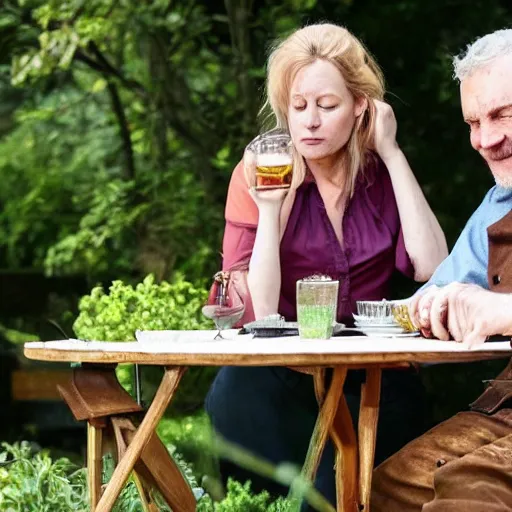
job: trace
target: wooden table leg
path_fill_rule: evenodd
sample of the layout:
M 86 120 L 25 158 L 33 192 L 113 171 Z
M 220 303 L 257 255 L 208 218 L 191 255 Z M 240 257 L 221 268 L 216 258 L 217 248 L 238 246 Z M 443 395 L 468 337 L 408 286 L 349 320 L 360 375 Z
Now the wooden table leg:
M 340 398 L 330 433 L 336 451 L 335 460 L 337 504 L 337 510 L 340 512 L 354 512 L 358 511 L 359 500 L 358 499 L 358 452 L 357 441 L 352 419 L 351 414 L 343 394 Z M 314 379 L 315 393 L 319 407 L 323 404 L 325 396 L 325 368 L 319 368 L 314 375 Z
M 324 401 L 326 392 L 325 385 L 325 375 L 326 373 L 325 368 L 317 368 L 313 374 L 314 386 L 315 395 L 319 408 L 319 410 Z
M 154 431 L 171 400 L 174 393 L 177 388 L 181 378 L 186 369 L 182 367 L 176 368 L 166 368 L 161 383 L 149 408 L 134 436 L 124 455 L 116 467 L 111 479 L 106 488 L 97 506 L 95 512 L 110 512 L 116 501 L 129 475 Z
M 359 488 L 361 504 L 361 511 L 370 512 L 370 498 L 372 475 L 374 460 L 380 396 L 382 368 L 368 368 L 366 371 L 366 381 L 362 389 L 358 430 L 359 440 Z
M 357 512 L 359 503 L 358 474 L 358 450 L 357 441 L 351 414 L 343 394 L 340 399 L 334 420 L 330 431 L 336 451 L 336 480 L 337 512 Z
M 319 413 L 310 442 L 304 465 L 302 469 L 302 476 L 309 481 L 313 482 L 315 478 L 318 467 L 329 433 L 332 424 L 334 419 L 340 398 L 343 393 L 343 388 L 347 372 L 347 369 L 342 367 L 336 367 L 333 372 L 331 384 L 323 402 L 320 408 Z
M 102 442 L 104 425 L 97 424 L 93 421 L 89 421 L 87 424 L 87 470 L 88 476 L 89 498 L 90 507 L 91 511 L 95 511 L 101 496 L 102 478 Z

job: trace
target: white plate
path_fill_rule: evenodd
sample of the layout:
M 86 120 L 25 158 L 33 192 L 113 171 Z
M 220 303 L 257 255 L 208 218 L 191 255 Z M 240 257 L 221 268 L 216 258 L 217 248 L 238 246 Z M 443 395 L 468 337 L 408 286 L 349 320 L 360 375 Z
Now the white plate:
M 356 329 L 373 334 L 378 335 L 382 333 L 395 334 L 399 334 L 406 333 L 406 330 L 399 326 L 378 326 L 380 327 L 374 326 L 357 326 Z
M 418 337 L 420 334 L 418 331 L 412 332 L 393 333 L 387 332 L 382 332 L 373 330 L 369 331 L 365 329 L 361 328 L 359 330 L 365 334 L 369 336 L 381 337 L 398 338 Z
M 405 330 L 400 326 L 396 324 L 367 324 L 359 322 L 355 322 L 355 326 L 358 328 L 362 329 L 366 329 L 375 330 L 373 329 L 382 330 L 395 330 L 401 332 Z

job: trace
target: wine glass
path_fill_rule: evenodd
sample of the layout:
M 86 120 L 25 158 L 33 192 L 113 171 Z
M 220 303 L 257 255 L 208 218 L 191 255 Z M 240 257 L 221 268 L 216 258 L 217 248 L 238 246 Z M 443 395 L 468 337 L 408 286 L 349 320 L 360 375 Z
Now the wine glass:
M 213 297 L 209 297 L 208 302 L 202 307 L 202 314 L 214 321 L 218 332 L 213 340 L 220 339 L 225 339 L 222 335 L 222 330 L 231 328 L 234 325 L 242 318 L 245 311 L 245 306 L 240 297 L 232 287 L 231 292 L 228 293 L 229 272 L 220 271 L 214 276 L 215 284 Z
M 222 336 L 222 330 L 229 329 L 241 319 L 245 310 L 245 306 L 242 304 L 231 306 L 223 305 L 220 300 L 218 304 L 208 304 L 202 307 L 202 314 L 214 321 L 215 324 L 218 331 L 213 340 L 220 339 L 227 339 Z

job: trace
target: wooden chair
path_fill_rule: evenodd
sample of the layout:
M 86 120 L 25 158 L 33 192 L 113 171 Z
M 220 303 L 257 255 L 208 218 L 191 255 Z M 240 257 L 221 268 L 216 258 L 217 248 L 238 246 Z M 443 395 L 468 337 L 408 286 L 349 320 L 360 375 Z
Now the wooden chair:
M 120 385 L 115 374 L 115 365 L 96 367 L 92 365 L 74 369 L 68 382 L 58 386 L 59 392 L 77 420 L 86 420 L 88 433 L 87 460 L 91 512 L 95 512 L 102 493 L 102 457 L 104 452 L 113 451 L 114 458 L 118 461 L 122 459 L 136 432 L 135 417 L 143 411 L 137 403 Z M 152 497 L 153 490 L 158 490 L 171 509 L 177 512 L 194 512 L 196 507 L 196 501 L 193 493 L 178 467 L 155 432 L 150 437 L 135 465 L 133 477 L 139 492 L 145 512 L 159 511 Z

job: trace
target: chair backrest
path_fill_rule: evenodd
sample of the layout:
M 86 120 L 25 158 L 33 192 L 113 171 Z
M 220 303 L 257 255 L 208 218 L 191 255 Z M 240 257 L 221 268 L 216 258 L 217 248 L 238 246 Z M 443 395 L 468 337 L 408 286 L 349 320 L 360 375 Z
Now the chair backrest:
M 76 420 L 87 420 L 119 414 L 124 414 L 142 411 L 142 407 L 124 390 L 117 380 L 114 367 L 82 367 L 75 368 L 67 384 L 58 386 L 59 393 L 70 408 Z

